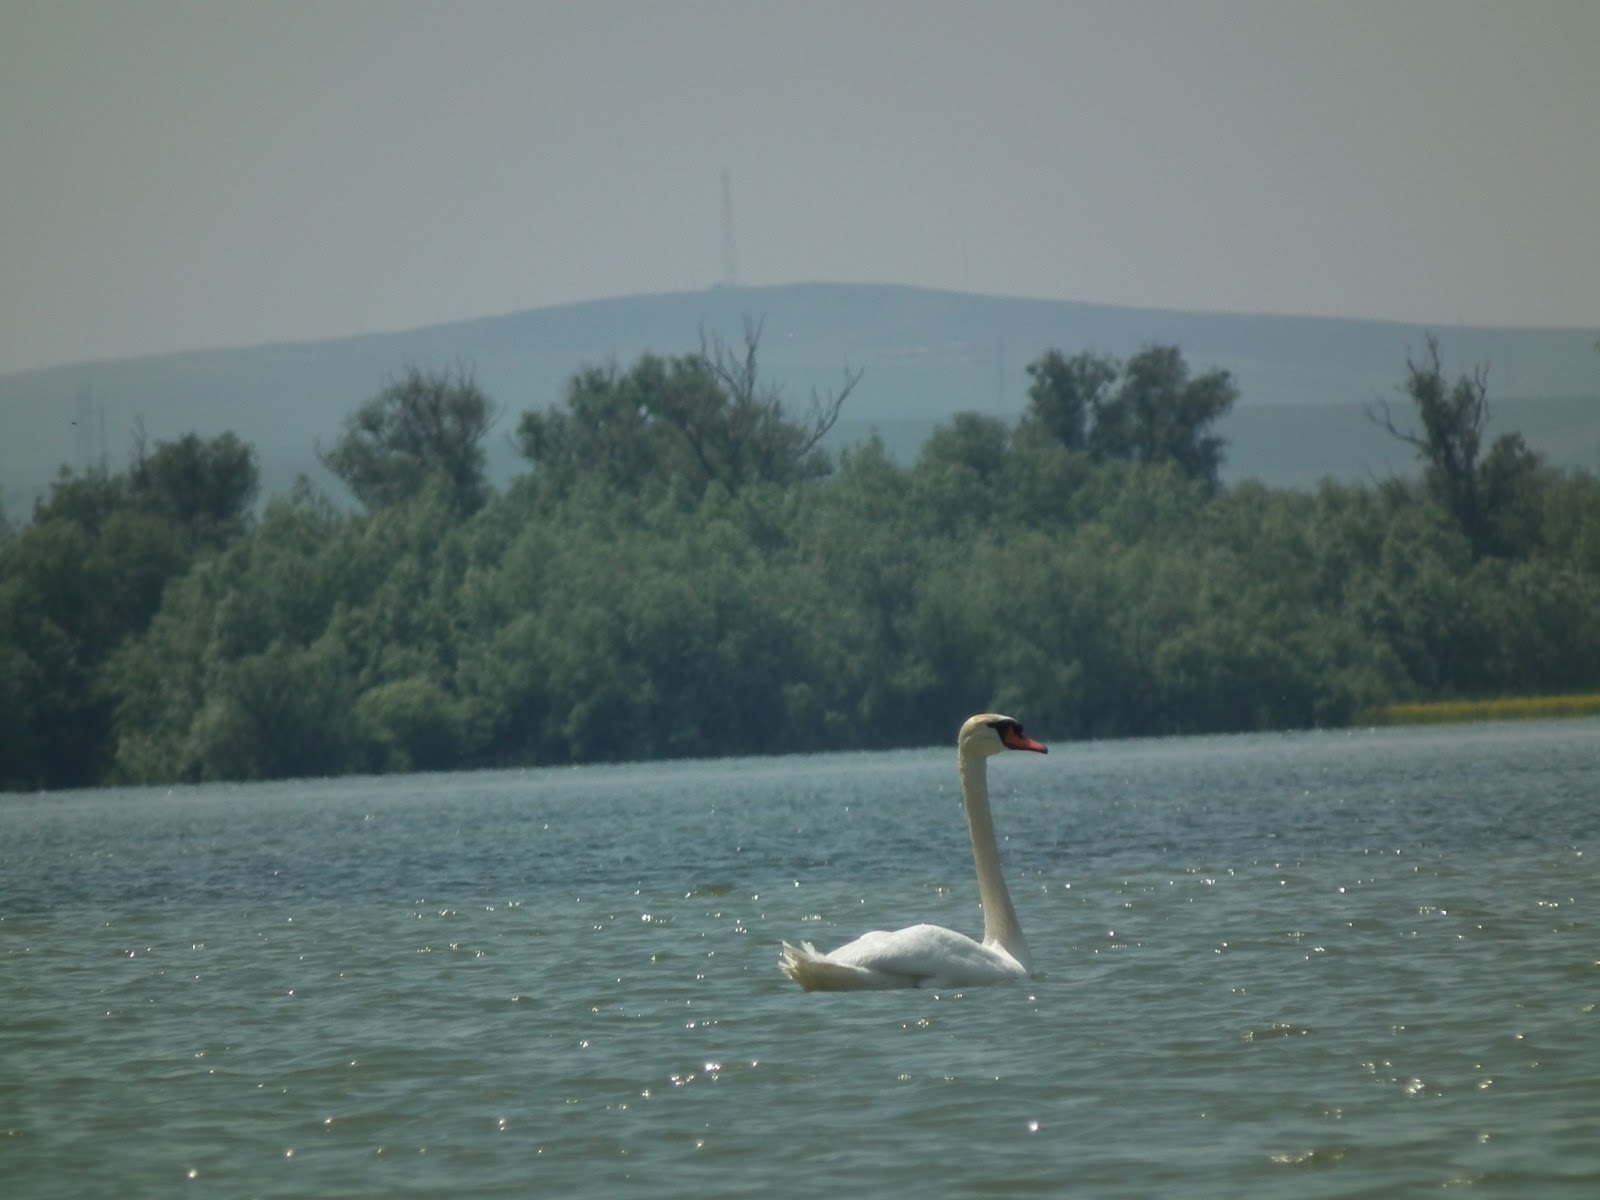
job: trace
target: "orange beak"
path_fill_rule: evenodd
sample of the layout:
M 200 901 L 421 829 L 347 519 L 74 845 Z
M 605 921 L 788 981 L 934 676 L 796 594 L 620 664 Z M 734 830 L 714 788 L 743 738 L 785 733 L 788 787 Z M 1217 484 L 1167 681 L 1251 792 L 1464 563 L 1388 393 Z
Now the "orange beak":
M 1032 751 L 1040 753 L 1049 753 L 1046 746 L 1024 735 L 1018 730 L 1013 727 L 1007 727 L 1001 735 L 1003 743 L 1010 749 Z

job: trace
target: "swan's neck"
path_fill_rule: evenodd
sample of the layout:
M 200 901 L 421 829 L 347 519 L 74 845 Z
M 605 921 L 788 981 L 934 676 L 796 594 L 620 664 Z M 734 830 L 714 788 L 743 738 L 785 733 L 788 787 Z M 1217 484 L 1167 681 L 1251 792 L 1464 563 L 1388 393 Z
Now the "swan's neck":
M 984 944 L 999 945 L 1025 968 L 1031 968 L 1027 946 L 1002 874 L 988 794 L 985 758 L 957 756 L 964 805 L 974 857 L 980 899 L 984 917 Z

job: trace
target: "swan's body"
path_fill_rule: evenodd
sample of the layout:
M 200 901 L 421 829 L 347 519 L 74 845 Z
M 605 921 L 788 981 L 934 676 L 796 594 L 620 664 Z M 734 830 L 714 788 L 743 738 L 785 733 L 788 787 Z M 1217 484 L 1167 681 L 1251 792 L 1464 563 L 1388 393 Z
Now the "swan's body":
M 1030 955 L 1001 872 L 987 788 L 986 759 L 1007 748 L 1045 753 L 1047 747 L 1025 736 L 1017 720 L 995 714 L 980 714 L 965 721 L 958 736 L 958 769 L 984 918 L 983 942 L 939 926 L 922 924 L 895 931 L 872 931 L 826 954 L 805 941 L 798 947 L 783 942 L 779 968 L 806 991 L 870 990 L 915 987 L 950 988 L 994 984 L 1025 977 L 1031 972 Z

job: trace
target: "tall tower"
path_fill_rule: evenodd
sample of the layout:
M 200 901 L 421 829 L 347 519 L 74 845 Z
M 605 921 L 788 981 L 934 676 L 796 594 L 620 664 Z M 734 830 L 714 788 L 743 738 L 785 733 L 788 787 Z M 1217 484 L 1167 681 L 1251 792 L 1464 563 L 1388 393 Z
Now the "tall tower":
M 91 384 L 86 380 L 79 383 L 76 391 L 73 423 L 75 438 L 75 455 L 78 472 L 85 475 L 95 464 L 95 406 Z
M 726 287 L 738 287 L 739 277 L 737 254 L 735 242 L 730 175 L 724 168 L 721 173 L 722 220 L 722 273 L 721 284 Z

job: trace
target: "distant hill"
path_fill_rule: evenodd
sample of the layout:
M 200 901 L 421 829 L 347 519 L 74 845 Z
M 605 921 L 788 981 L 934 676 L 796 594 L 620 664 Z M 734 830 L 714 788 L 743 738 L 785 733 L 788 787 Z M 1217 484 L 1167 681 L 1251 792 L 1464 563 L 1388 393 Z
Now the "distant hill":
M 738 343 L 746 319 L 763 321 L 760 369 L 799 406 L 816 390 L 836 389 L 846 365 L 866 371 L 832 438 L 841 445 L 877 432 L 895 455 L 909 460 L 933 427 L 963 409 L 1012 418 L 1026 406 L 1026 365 L 1049 348 L 1127 355 L 1152 342 L 1178 344 L 1194 369 L 1227 368 L 1239 383 L 1242 401 L 1220 430 L 1229 443 L 1226 479 L 1258 478 L 1277 486 L 1305 486 L 1324 476 L 1356 480 L 1412 470 L 1407 451 L 1364 418 L 1363 405 L 1378 397 L 1396 399 L 1408 354 L 1421 350 L 1428 328 L 1375 321 L 1192 313 L 973 295 L 894 286 L 807 284 L 630 297 L 548 308 L 388 334 L 103 361 L 0 376 L 0 493 L 12 518 L 23 517 L 61 464 L 124 466 L 137 422 L 152 443 L 193 431 L 209 437 L 230 429 L 257 449 L 266 493 L 284 492 L 301 472 L 337 491 L 314 452 L 338 437 L 344 418 L 403 368 L 467 365 L 504 414 L 491 440 L 492 471 L 502 480 L 522 468 L 509 442 L 520 412 L 560 402 L 567 379 L 582 366 L 614 359 L 625 366 L 646 350 L 670 355 L 694 351 L 703 333 Z M 1600 364 L 1591 330 L 1434 328 L 1450 375 L 1487 363 L 1497 430 L 1516 429 L 1558 465 L 1600 468 Z

